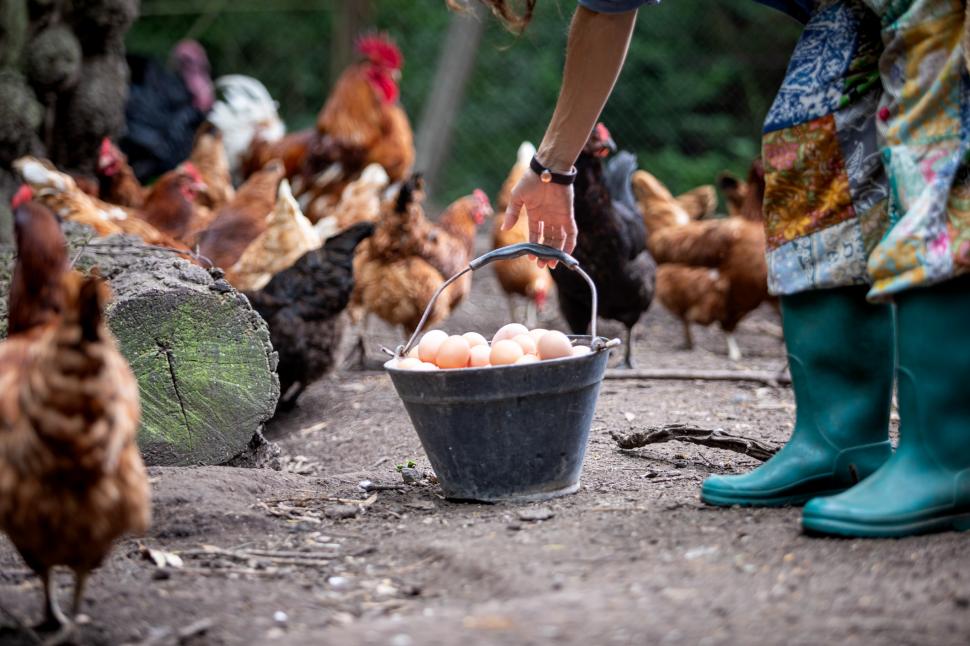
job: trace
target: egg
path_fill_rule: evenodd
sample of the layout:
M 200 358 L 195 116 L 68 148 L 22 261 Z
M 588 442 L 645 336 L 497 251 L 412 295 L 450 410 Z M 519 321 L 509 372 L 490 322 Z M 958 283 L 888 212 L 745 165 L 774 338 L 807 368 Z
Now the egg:
M 531 354 L 536 354 L 537 350 L 537 345 L 535 340 L 528 334 L 521 334 L 514 337 L 512 340 L 520 345 L 526 355 Z
M 410 349 L 406 356 L 410 358 L 419 358 L 419 345 L 416 345 Z
M 448 337 L 447 333 L 441 330 L 431 330 L 423 335 L 418 345 L 419 351 L 418 355 L 421 361 L 426 362 L 433 363 L 441 345 Z
M 504 326 L 498 330 L 492 339 L 493 347 L 496 342 L 503 340 L 510 339 L 521 334 L 528 334 L 529 330 L 523 325 L 515 323 L 511 323 Z
M 448 369 L 465 368 L 468 364 L 470 351 L 470 347 L 468 341 L 463 336 L 453 335 L 444 340 L 440 345 L 436 354 L 435 363 L 439 368 Z
M 483 335 L 473 332 L 467 332 L 461 336 L 467 341 L 470 347 L 472 347 L 484 345 L 488 346 L 488 342 Z
M 491 347 L 490 358 L 491 365 L 506 365 L 513 364 L 524 355 L 522 348 L 519 344 L 509 339 L 504 339 L 493 343 Z
M 549 331 L 541 337 L 538 343 L 538 354 L 541 359 L 546 360 L 554 359 L 571 356 L 572 346 L 568 337 L 563 333 L 556 331 Z
M 422 362 L 419 359 L 411 357 L 404 357 L 406 358 L 399 359 L 394 367 L 401 370 L 413 370 L 418 369 Z
M 532 354 L 526 354 L 521 357 L 515 362 L 516 365 L 536 363 L 540 361 L 536 355 Z
M 487 345 L 477 345 L 470 348 L 469 359 L 469 367 L 486 367 L 490 365 L 490 360 L 491 348 Z
M 577 345 L 572 348 L 571 353 L 573 357 L 584 356 L 590 354 L 591 350 L 589 346 L 581 345 Z
M 540 338 L 549 330 L 542 328 L 536 328 L 528 332 L 529 336 L 537 343 Z
M 412 369 L 419 371 L 435 371 L 439 370 L 438 366 L 433 363 L 425 362 L 420 362 L 419 365 Z

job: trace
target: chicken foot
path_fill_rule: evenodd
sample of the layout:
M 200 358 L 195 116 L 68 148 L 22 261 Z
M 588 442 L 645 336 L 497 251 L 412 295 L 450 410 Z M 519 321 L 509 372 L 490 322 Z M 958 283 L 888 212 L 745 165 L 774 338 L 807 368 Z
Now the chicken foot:
M 73 642 L 77 632 L 76 617 L 79 616 L 89 572 L 85 570 L 76 570 L 70 618 L 63 613 L 57 601 L 50 571 L 43 577 L 45 600 L 45 619 L 42 625 L 45 630 L 57 629 L 54 634 L 48 637 L 41 642 L 43 646 L 58 646 L 62 644 Z
M 37 632 L 44 632 L 57 631 L 52 635 L 41 642 L 44 646 L 54 646 L 69 641 L 74 634 L 75 628 L 74 622 L 65 615 L 57 602 L 55 586 L 52 580 L 52 571 L 49 569 L 41 573 L 41 578 L 43 586 L 45 617 L 41 624 L 34 627 Z

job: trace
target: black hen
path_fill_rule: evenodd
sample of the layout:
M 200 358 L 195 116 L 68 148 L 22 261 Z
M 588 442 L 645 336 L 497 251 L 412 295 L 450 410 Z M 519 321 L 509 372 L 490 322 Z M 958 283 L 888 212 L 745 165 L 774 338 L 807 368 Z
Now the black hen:
M 356 247 L 364 239 L 373 234 L 374 226 L 370 223 L 359 223 L 328 239 L 323 247 L 306 253 L 292 266 L 276 274 L 264 288 L 248 295 L 254 307 L 269 325 L 272 344 L 279 355 L 278 371 L 281 390 L 280 409 L 292 408 L 305 388 L 331 370 L 335 363 L 335 354 L 342 338 L 345 322 L 342 316 L 354 287 L 353 260 Z
M 642 219 L 635 208 L 622 199 L 612 199 L 610 185 L 619 190 L 629 183 L 629 178 L 636 169 L 636 158 L 630 155 L 610 166 L 609 178 L 604 171 L 602 159 L 616 148 L 604 125 L 598 124 L 576 163 L 578 173 L 575 184 L 574 211 L 579 232 L 574 255 L 596 284 L 599 298 L 598 313 L 600 317 L 621 322 L 627 329 L 624 365 L 632 368 L 632 329 L 649 307 L 654 296 L 656 264 L 646 249 L 646 233 Z M 588 286 L 577 273 L 559 264 L 552 273 L 557 286 L 561 313 L 574 334 L 586 334 L 589 328 L 591 312 L 591 300 Z
M 203 48 L 193 41 L 183 41 L 174 48 L 172 58 L 173 72 L 154 59 L 132 54 L 127 57 L 131 75 L 128 99 L 125 111 L 127 131 L 120 144 L 139 180 L 146 183 L 177 166 L 188 158 L 191 152 L 196 131 L 203 122 L 212 104 L 212 81 L 209 75 L 209 64 Z
M 638 167 L 636 155 L 623 149 L 607 161 L 605 167 L 604 183 L 613 201 L 621 203 L 629 212 L 635 214 L 639 212 L 635 196 L 632 189 L 631 177 Z M 642 222 L 642 218 L 637 219 Z

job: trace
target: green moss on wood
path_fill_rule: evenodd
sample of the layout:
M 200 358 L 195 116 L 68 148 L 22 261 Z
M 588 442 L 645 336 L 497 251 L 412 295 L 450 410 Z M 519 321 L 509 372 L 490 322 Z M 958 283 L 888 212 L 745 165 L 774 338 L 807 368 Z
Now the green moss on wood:
M 273 414 L 279 395 L 276 360 L 265 324 L 244 298 L 223 282 L 217 283 L 206 271 L 170 254 L 150 250 L 128 238 L 116 237 L 89 241 L 90 231 L 70 224 L 67 228 L 71 256 L 83 272 L 96 266 L 112 287 L 115 296 L 107 312 L 108 323 L 139 382 L 143 420 L 138 442 L 147 463 L 157 465 L 222 464 L 248 449 L 250 440 Z M 12 249 L 0 247 L 0 339 L 6 328 L 6 298 L 13 258 Z

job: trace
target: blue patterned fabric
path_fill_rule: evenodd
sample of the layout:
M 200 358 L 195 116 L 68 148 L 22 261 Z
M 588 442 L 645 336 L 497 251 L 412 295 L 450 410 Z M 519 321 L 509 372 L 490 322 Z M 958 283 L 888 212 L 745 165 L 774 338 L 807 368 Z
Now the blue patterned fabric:
M 578 0 L 579 5 L 598 13 L 620 13 L 630 11 L 647 4 L 655 5 L 660 3 L 660 0 Z
M 842 98 L 846 72 L 856 50 L 855 45 L 859 29 L 859 20 L 852 3 L 838 2 L 818 12 L 806 26 L 789 64 L 784 83 L 769 112 L 764 128 L 766 133 L 806 122 L 835 112 Z

